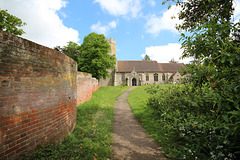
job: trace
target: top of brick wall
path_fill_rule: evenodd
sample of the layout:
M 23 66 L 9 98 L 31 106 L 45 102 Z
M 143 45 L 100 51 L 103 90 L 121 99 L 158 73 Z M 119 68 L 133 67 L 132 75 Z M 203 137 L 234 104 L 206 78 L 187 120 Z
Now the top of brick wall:
M 36 52 L 41 51 L 41 53 L 46 55 L 50 57 L 48 58 L 57 58 L 59 56 L 63 56 L 65 57 L 67 61 L 75 61 L 70 57 L 60 52 L 53 49 L 36 43 L 18 36 L 12 34 L 7 32 L 1 31 L 0 32 L 0 43 L 9 44 L 7 45 L 13 46 L 17 48 L 18 48 L 30 51 Z

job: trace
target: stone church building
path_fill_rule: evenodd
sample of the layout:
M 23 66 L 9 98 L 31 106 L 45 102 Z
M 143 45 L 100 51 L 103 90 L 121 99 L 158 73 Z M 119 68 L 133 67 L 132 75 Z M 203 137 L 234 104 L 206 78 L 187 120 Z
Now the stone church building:
M 183 77 L 181 76 L 180 71 L 181 68 L 188 68 L 182 63 L 159 63 L 156 61 L 147 61 L 143 60 L 141 61 L 118 61 L 117 60 L 116 65 L 114 70 L 109 70 L 109 72 L 111 76 L 111 78 L 107 78 L 106 80 L 101 79 L 100 81 L 100 85 L 103 86 L 116 86 L 120 85 L 125 84 L 129 86 L 137 86 L 151 84 L 166 84 L 170 82 L 173 83 L 179 83 Z M 108 53 L 116 56 L 116 40 L 113 40 L 111 37 L 108 41 L 111 47 L 111 53 Z

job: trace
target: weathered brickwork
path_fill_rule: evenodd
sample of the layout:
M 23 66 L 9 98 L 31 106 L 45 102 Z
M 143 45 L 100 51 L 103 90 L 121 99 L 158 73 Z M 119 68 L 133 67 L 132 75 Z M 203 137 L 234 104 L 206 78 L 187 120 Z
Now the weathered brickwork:
M 46 142 L 57 141 L 63 139 L 63 137 L 69 134 L 74 128 L 76 121 L 77 89 L 77 66 L 76 62 L 67 56 L 61 53 L 46 47 L 37 44 L 22 38 L 0 31 L 0 159 L 17 159 L 23 152 L 30 152 L 36 149 L 37 144 L 42 144 Z
M 92 95 L 92 92 L 95 92 L 99 87 L 98 80 L 96 78 L 92 78 L 92 75 L 88 73 L 80 72 L 78 72 L 77 77 L 77 105 L 78 105 L 90 99 L 91 99 Z

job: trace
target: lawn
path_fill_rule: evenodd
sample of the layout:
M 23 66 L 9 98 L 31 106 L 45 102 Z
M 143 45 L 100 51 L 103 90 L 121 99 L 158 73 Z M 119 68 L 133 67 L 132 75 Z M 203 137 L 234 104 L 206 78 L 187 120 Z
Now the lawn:
M 62 141 L 60 143 L 52 144 L 47 144 L 34 153 L 25 156 L 24 159 L 80 159 L 84 159 L 89 160 L 91 159 L 96 160 L 106 160 L 111 158 L 111 146 L 112 138 L 110 132 L 112 130 L 113 116 L 113 111 L 114 105 L 116 98 L 126 91 L 130 87 L 123 87 L 121 86 L 115 87 L 109 86 L 111 87 L 103 87 L 99 88 L 99 90 L 95 92 L 90 100 L 82 104 L 77 107 L 77 122 L 73 133 L 68 136 Z
M 140 86 L 136 88 L 129 94 L 128 101 L 135 116 L 142 124 L 145 129 L 146 129 L 148 134 L 152 136 L 154 139 L 158 140 L 157 131 L 158 133 L 159 128 L 159 124 L 155 119 L 155 115 L 152 113 L 155 111 L 147 106 L 148 98 L 152 95 L 148 93 L 147 94 L 147 89 L 151 87 L 150 85 L 145 85 L 147 86 Z M 166 87 L 169 85 L 159 85 L 162 87 Z
M 161 126 L 161 125 L 156 119 L 155 114 L 153 114 L 154 110 L 147 106 L 148 98 L 152 97 L 151 96 L 151 94 L 147 93 L 147 89 L 152 87 L 149 85 L 145 86 L 140 86 L 136 88 L 131 92 L 130 93 L 128 98 L 128 102 L 135 116 L 146 130 L 147 134 L 151 136 L 158 144 L 160 144 L 164 141 L 169 140 L 167 135 L 162 135 Z M 168 85 L 159 85 L 160 88 L 164 88 L 170 86 Z M 170 155 L 165 155 L 168 156 Z

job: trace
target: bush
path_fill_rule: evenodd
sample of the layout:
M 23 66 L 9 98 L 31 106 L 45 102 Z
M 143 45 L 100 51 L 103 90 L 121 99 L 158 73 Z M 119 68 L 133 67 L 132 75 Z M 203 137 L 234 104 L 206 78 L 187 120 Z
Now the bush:
M 153 113 L 156 120 L 159 124 L 160 134 L 161 134 L 160 139 L 164 152 L 171 157 L 177 159 L 234 159 L 239 158 L 240 141 L 239 128 L 240 119 L 239 108 L 239 95 L 236 91 L 236 84 L 231 87 L 228 85 L 222 86 L 225 90 L 225 92 L 221 92 L 224 90 L 215 90 L 211 88 L 209 84 L 206 83 L 200 87 L 196 87 L 192 84 L 168 85 L 170 86 L 164 88 L 157 86 L 153 86 L 148 89 L 148 93 L 152 94 L 152 97 L 148 101 L 147 105 L 155 111 Z

